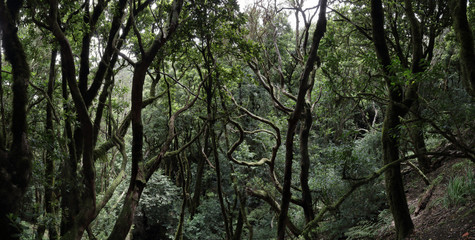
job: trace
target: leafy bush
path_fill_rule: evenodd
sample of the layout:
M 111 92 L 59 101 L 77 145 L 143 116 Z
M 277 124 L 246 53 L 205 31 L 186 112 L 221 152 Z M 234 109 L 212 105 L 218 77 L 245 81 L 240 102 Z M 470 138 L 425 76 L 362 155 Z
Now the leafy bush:
M 224 223 L 217 198 L 214 193 L 208 193 L 207 198 L 203 198 L 202 202 L 198 208 L 198 213 L 194 215 L 193 219 L 186 219 L 184 231 L 184 239 L 222 239 L 225 234 Z
M 381 167 L 381 132 L 373 131 L 368 133 L 362 138 L 356 141 L 354 145 L 347 145 L 331 146 L 327 147 L 321 151 L 321 158 L 316 166 L 317 171 L 319 174 L 314 177 L 311 182 L 313 189 L 317 189 L 318 194 L 317 198 L 325 204 L 331 204 L 348 191 L 352 183 L 356 179 L 360 179 L 365 177 Z M 379 221 L 378 215 L 382 209 L 386 208 L 385 190 L 381 180 L 376 180 L 358 189 L 344 201 L 338 210 L 331 212 L 327 219 L 328 221 L 322 222 L 319 226 L 318 232 L 327 239 L 336 239 L 346 236 L 355 239 L 364 239 L 372 234 L 371 228 Z
M 269 214 L 274 212 L 267 206 L 263 205 L 263 206 L 256 208 L 249 213 L 248 218 L 249 223 L 253 226 L 253 239 L 271 239 L 275 238 L 276 230 L 277 219 L 277 215 Z M 244 239 L 246 238 L 241 238 Z
M 466 204 L 470 200 L 475 198 L 475 176 L 471 167 L 469 166 L 463 170 L 462 176 L 458 176 L 452 177 L 447 185 L 446 194 L 443 200 L 443 203 L 445 207 L 457 206 Z M 460 167 L 460 163 L 453 166 L 454 169 Z
M 160 170 L 153 174 L 146 187 L 140 200 L 139 209 L 136 214 L 137 219 L 136 223 L 137 225 L 140 218 L 142 221 L 141 223 L 143 226 L 142 232 L 147 240 L 147 234 L 160 235 L 169 239 L 173 238 L 175 229 L 178 223 L 179 211 L 182 202 L 181 198 L 181 189 L 172 183 L 168 177 L 162 174 Z

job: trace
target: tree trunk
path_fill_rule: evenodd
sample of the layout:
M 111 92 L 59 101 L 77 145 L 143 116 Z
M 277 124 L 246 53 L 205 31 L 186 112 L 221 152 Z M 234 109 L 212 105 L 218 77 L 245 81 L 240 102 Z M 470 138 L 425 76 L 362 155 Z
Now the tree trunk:
M 204 86 L 206 93 L 207 120 L 207 125 L 204 131 L 204 147 L 201 153 L 207 156 L 199 157 L 196 159 L 198 160 L 197 173 L 195 183 L 194 193 L 191 204 L 190 211 L 191 219 L 193 217 L 197 210 L 200 204 L 200 198 L 202 190 L 202 182 L 204 170 L 205 163 L 206 159 L 202 157 L 210 156 L 209 155 L 210 152 L 209 147 L 210 131 L 213 131 L 211 127 L 212 113 L 212 98 L 213 94 L 212 92 L 213 78 L 209 77 L 206 84 Z M 210 65 L 209 60 L 206 56 L 205 52 L 203 50 L 202 55 L 205 60 L 206 68 L 209 75 L 212 71 Z M 205 81 L 201 68 L 197 65 L 197 70 L 201 81 Z M 206 49 L 209 50 L 209 45 Z
M 384 26 L 384 17 L 381 0 L 371 0 L 371 11 L 373 34 L 373 40 L 378 58 L 385 74 L 385 79 L 388 91 L 389 99 L 389 103 L 386 109 L 385 118 L 383 124 L 382 140 L 383 148 L 383 158 L 384 164 L 388 164 L 399 159 L 399 152 L 400 122 L 399 117 L 402 117 L 406 111 L 397 106 L 402 104 L 402 87 L 397 84 L 393 84 L 392 79 L 394 73 L 390 71 L 389 67 L 391 62 L 385 39 Z M 404 190 L 402 178 L 400 171 L 400 164 L 398 163 L 385 172 L 385 177 L 386 191 L 390 207 L 396 226 L 397 239 L 404 239 L 414 228 L 410 215 Z
M 12 86 L 13 100 L 12 104 L 11 133 L 12 137 L 11 148 L 8 152 L 0 147 L 0 232 L 5 239 L 18 239 L 21 232 L 21 227 L 11 220 L 16 220 L 17 212 L 21 202 L 21 199 L 26 191 L 30 178 L 32 166 L 31 161 L 31 157 L 27 140 L 26 106 L 27 104 L 27 88 L 30 75 L 29 67 L 23 47 L 18 37 L 15 19 L 22 4 L 20 3 L 17 9 L 12 9 L 11 6 L 5 6 L 5 1 L 0 1 L 0 30 L 2 33 L 2 41 L 6 60 L 10 62 L 12 67 L 13 82 Z
M 409 128 L 409 132 L 413 145 L 414 151 L 418 156 L 417 158 L 419 166 L 423 172 L 427 174 L 431 171 L 431 159 L 425 155 L 427 153 L 427 149 L 425 143 L 423 127 L 423 123 L 419 121 L 414 122 Z M 418 101 L 415 101 L 412 107 L 413 111 L 420 112 L 419 107 Z M 415 114 L 410 114 L 415 118 L 416 118 Z
M 80 124 L 79 129 L 75 132 L 76 142 L 75 156 L 77 161 L 82 155 L 82 173 L 83 177 L 81 186 L 85 186 L 81 189 L 80 198 L 77 205 L 72 207 L 78 206 L 78 209 L 71 219 L 67 216 L 63 219 L 70 222 L 66 224 L 62 224 L 61 234 L 64 239 L 80 239 L 85 230 L 93 219 L 95 212 L 96 200 L 95 177 L 95 172 L 93 154 L 94 147 L 93 144 L 93 125 L 82 95 L 77 85 L 76 79 L 75 62 L 71 46 L 63 31 L 57 22 L 59 5 L 57 1 L 51 0 L 50 3 L 49 21 L 52 32 L 60 47 L 61 59 L 61 65 L 63 76 L 63 80 L 67 80 L 68 85 L 76 111 L 76 116 Z M 78 163 L 74 160 L 69 160 L 72 168 Z M 72 179 L 73 181 L 68 184 L 74 183 L 78 179 Z M 67 174 L 74 174 L 72 171 Z M 73 205 L 75 200 L 72 200 Z
M 135 66 L 132 83 L 131 102 L 131 111 L 132 133 L 133 137 L 132 142 L 132 165 L 131 176 L 129 186 L 124 204 L 118 218 L 115 223 L 114 227 L 108 239 L 113 240 L 125 238 L 131 227 L 133 222 L 135 212 L 141 195 L 146 183 L 158 165 L 164 154 L 174 136 L 169 136 L 165 142 L 159 155 L 156 160 L 149 169 L 145 169 L 145 164 L 142 151 L 143 143 L 143 125 L 141 116 L 143 103 L 143 87 L 146 73 L 148 68 L 160 50 L 170 38 L 176 30 L 178 26 L 179 15 L 183 4 L 183 0 L 175 0 L 172 4 L 172 8 L 169 16 L 168 29 L 162 31 L 155 38 L 152 44 L 148 50 L 142 54 L 141 59 Z M 171 130 L 175 130 L 173 126 L 169 126 Z
M 281 210 L 279 216 L 277 229 L 278 233 L 277 239 L 282 240 L 285 238 L 285 226 L 288 216 L 287 216 L 291 195 L 292 166 L 293 158 L 293 141 L 297 124 L 300 118 L 300 117 L 306 106 L 305 98 L 307 94 L 307 90 L 312 87 L 309 82 L 309 77 L 314 68 L 314 66 L 317 60 L 317 51 L 321 40 L 326 30 L 326 10 L 327 0 L 321 0 L 320 3 L 319 17 L 316 28 L 314 32 L 311 48 L 304 70 L 300 78 L 298 95 L 295 107 L 288 121 L 288 127 L 285 145 L 286 152 L 285 156 L 284 179 L 284 183 L 282 193 L 282 197 Z
M 46 179 L 45 190 L 45 211 L 48 216 L 47 217 L 53 216 L 54 220 L 55 200 L 55 161 L 53 157 L 54 147 L 47 147 L 46 153 L 45 164 L 45 175 Z M 57 50 L 53 48 L 51 55 L 49 75 L 47 94 L 49 99 L 51 100 L 51 104 L 47 103 L 46 114 L 46 131 L 49 137 L 48 140 L 52 142 L 50 142 L 51 146 L 55 146 L 52 113 L 53 109 L 52 110 L 54 84 L 56 76 L 55 75 L 55 63 L 57 54 Z M 47 224 L 49 235 L 49 239 L 53 240 L 58 238 L 58 233 L 56 229 L 56 222 L 53 220 Z
M 79 192 L 77 184 L 75 184 L 77 177 L 77 166 L 76 151 L 71 124 L 72 120 L 69 114 L 65 118 L 64 122 L 65 134 L 65 139 L 68 139 L 68 157 L 65 158 L 61 166 L 61 177 L 62 179 L 60 189 L 62 195 L 60 205 L 62 210 L 61 215 L 60 233 L 62 237 L 72 225 L 73 217 L 78 211 L 78 206 Z M 66 103 L 69 98 L 69 94 L 67 88 L 67 81 L 63 74 L 62 85 L 62 96 Z M 65 112 L 71 111 L 70 107 L 65 103 L 63 108 Z
M 175 240 L 183 240 L 183 233 L 184 227 L 185 213 L 188 200 L 187 193 L 187 192 L 189 188 L 189 182 L 191 179 L 191 172 L 190 172 L 188 159 L 186 157 L 184 158 L 180 158 L 180 173 L 183 177 L 182 178 L 181 184 L 182 190 L 182 198 L 183 196 L 182 203 L 180 213 L 180 215 L 178 225 L 175 234 Z
M 253 239 L 253 231 L 252 226 L 249 222 L 247 218 L 246 201 L 246 196 L 242 193 L 239 191 L 238 187 L 239 185 L 236 177 L 234 168 L 231 162 L 229 162 L 229 163 L 231 171 L 230 179 L 231 177 L 232 186 L 236 195 L 238 201 L 239 207 L 238 223 L 237 224 L 235 229 L 233 233 L 233 240 L 240 240 L 241 238 L 242 233 L 244 225 L 245 224 L 249 232 L 248 234 L 249 238 L 249 239 Z M 226 146 L 229 150 L 229 145 L 228 138 L 226 130 L 225 129 Z
M 475 97 L 475 50 L 473 33 L 470 25 L 467 18 L 467 0 L 451 0 L 449 3 L 451 10 L 453 20 L 454 28 L 458 41 L 460 45 L 460 58 L 462 73 L 462 77 L 463 81 L 468 93 L 473 97 Z
M 416 74 L 424 72 L 426 67 L 421 63 L 424 59 L 423 54 L 423 35 L 419 21 L 416 17 L 412 5 L 412 1 L 408 0 L 405 0 L 405 11 L 409 19 L 412 38 L 412 59 L 411 70 L 415 78 Z M 419 154 L 418 159 L 419 164 L 425 173 L 430 172 L 430 159 L 424 155 L 427 151 L 425 146 L 423 128 L 423 123 L 418 121 L 416 123 L 411 125 L 409 129 L 409 134 L 411 135 L 415 152 Z M 417 92 L 420 84 L 416 78 L 416 82 L 411 82 L 406 88 L 406 92 L 404 101 L 407 106 L 413 112 L 412 115 L 420 115 L 420 107 Z M 407 109 L 400 114 L 402 118 L 407 113 Z
M 198 163 L 196 176 L 194 188 L 193 195 L 190 205 L 190 217 L 193 218 L 193 217 L 196 213 L 197 209 L 200 204 L 200 199 L 202 188 L 202 183 L 203 175 L 204 171 L 205 161 L 202 157 L 198 157 L 197 159 Z M 207 133 L 205 133 L 206 137 Z
M 222 215 L 226 234 L 226 238 L 227 240 L 231 240 L 232 238 L 232 231 L 229 222 L 226 210 L 222 188 L 222 182 L 219 158 L 216 140 L 216 136 L 214 132 L 214 131 L 211 133 L 213 149 L 213 154 L 215 161 L 215 167 L 217 178 L 217 186 L 218 198 L 220 205 Z M 211 129 L 213 129 L 213 125 L 211 125 Z
M 267 202 L 274 212 L 275 211 L 280 217 L 281 215 L 281 207 L 275 199 L 268 193 L 264 190 L 256 190 L 248 187 L 246 190 L 248 194 L 255 197 Z M 289 218 L 287 218 L 284 223 L 290 232 L 296 237 L 297 237 L 301 234 L 301 230 L 297 228 Z
M 145 186 L 145 184 L 137 184 L 131 189 L 129 189 L 125 198 L 122 209 L 116 221 L 113 229 L 108 239 L 111 240 L 125 239 L 132 225 L 134 217 L 135 212 L 139 202 L 140 197 Z
M 410 233 L 411 233 L 414 227 L 410 215 L 404 190 L 403 181 L 400 169 L 400 164 L 398 164 L 386 171 L 385 176 L 386 191 L 391 211 L 394 219 L 396 230 L 397 239 L 403 239 Z M 385 119 L 383 123 L 382 143 L 383 145 L 383 158 L 384 164 L 388 164 L 399 159 L 399 140 L 400 132 L 399 110 L 392 102 L 387 106 Z
M 302 197 L 303 207 L 306 223 L 307 223 L 314 219 L 315 217 L 312 206 L 312 198 L 310 189 L 308 183 L 309 172 L 310 164 L 310 160 L 308 147 L 308 143 L 309 135 L 312 123 L 312 117 L 311 112 L 309 107 L 305 107 L 304 121 L 301 127 L 300 136 L 300 152 L 301 156 L 300 165 L 301 169 L 300 170 L 300 182 L 302 190 Z

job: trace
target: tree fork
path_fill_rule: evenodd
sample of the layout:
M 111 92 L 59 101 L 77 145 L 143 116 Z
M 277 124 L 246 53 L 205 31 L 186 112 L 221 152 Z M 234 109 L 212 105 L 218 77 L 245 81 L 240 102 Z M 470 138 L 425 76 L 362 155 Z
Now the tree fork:
M 396 103 L 402 103 L 403 99 L 402 95 L 403 93 L 402 88 L 399 84 L 393 85 L 391 78 L 394 74 L 390 70 L 391 61 L 386 43 L 384 29 L 384 15 L 381 0 L 371 0 L 371 13 L 373 33 L 373 40 L 378 58 L 385 74 L 385 80 L 387 85 L 390 101 L 386 109 L 385 118 L 383 124 L 382 138 L 383 150 L 383 160 L 386 165 L 399 159 L 399 154 L 398 137 L 400 133 L 399 127 L 400 123 L 399 117 L 404 116 L 408 111 L 400 107 Z M 395 222 L 397 239 L 402 239 L 412 232 L 414 227 L 410 215 L 404 190 L 403 182 L 400 170 L 400 164 L 394 164 L 385 174 L 386 191 L 387 191 L 389 205 Z
M 162 31 L 155 38 L 149 49 L 143 53 L 142 58 L 135 66 L 132 84 L 131 100 L 132 106 L 131 111 L 132 133 L 133 137 L 132 142 L 132 169 L 129 187 L 124 204 L 118 218 L 108 239 L 112 240 L 125 238 L 131 227 L 137 205 L 143 190 L 148 179 L 152 174 L 165 154 L 166 151 L 174 136 L 170 133 L 162 148 L 158 157 L 153 160 L 150 166 L 144 162 L 142 149 L 143 143 L 143 125 L 142 121 L 143 91 L 143 87 L 146 71 L 160 50 L 171 37 L 178 27 L 179 17 L 183 4 L 183 0 L 175 0 L 172 4 L 171 12 L 169 16 L 167 29 Z M 174 130 L 174 126 L 170 126 L 170 124 L 174 124 L 174 115 L 169 121 L 170 132 Z
M 309 77 L 314 68 L 314 66 L 317 61 L 317 53 L 320 42 L 326 30 L 326 16 L 327 0 L 321 0 L 320 3 L 319 17 L 316 28 L 314 32 L 311 48 L 304 70 L 300 78 L 299 90 L 295 107 L 288 121 L 288 127 L 285 145 L 286 151 L 285 157 L 284 182 L 282 196 L 281 210 L 278 221 L 278 235 L 277 239 L 282 240 L 285 238 L 285 224 L 287 217 L 288 210 L 291 197 L 291 190 L 290 192 L 292 175 L 293 149 L 293 139 L 295 134 L 296 126 L 305 107 L 305 97 L 310 86 Z

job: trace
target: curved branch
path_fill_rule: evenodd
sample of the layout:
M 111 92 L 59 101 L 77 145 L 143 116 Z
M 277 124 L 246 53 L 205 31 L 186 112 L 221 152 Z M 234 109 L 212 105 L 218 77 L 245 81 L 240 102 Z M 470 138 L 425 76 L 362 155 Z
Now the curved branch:
M 264 160 L 269 166 L 270 175 L 271 179 L 278 191 L 282 193 L 283 187 L 280 182 L 279 182 L 275 172 L 275 160 L 280 146 L 282 141 L 281 137 L 280 130 L 277 126 L 270 121 L 254 114 L 247 109 L 239 105 L 231 94 L 229 90 L 224 87 L 231 98 L 233 102 L 240 110 L 244 112 L 249 116 L 254 119 L 264 123 L 272 127 L 275 131 L 276 144 L 272 148 L 272 154 L 270 159 L 266 161 L 266 158 L 262 159 L 254 165 L 263 165 L 259 163 Z M 289 201 L 302 207 L 303 202 L 299 199 L 292 197 Z
M 107 151 L 115 146 L 116 146 L 114 139 L 109 139 L 109 140 L 105 142 L 100 146 L 95 149 L 94 150 L 94 160 L 98 159 L 107 153 Z M 119 139 L 123 139 L 127 132 L 130 125 L 131 119 L 131 115 L 130 111 L 129 111 L 114 135 L 118 137 Z M 162 93 L 161 95 L 154 97 L 149 98 L 143 101 L 142 106 L 142 108 L 144 108 L 152 103 L 157 99 L 163 95 Z
M 274 161 L 274 159 L 263 158 L 260 160 L 256 162 L 239 161 L 232 156 L 232 154 L 240 145 L 244 140 L 244 131 L 241 125 L 231 119 L 227 120 L 235 126 L 236 126 L 240 134 L 239 133 L 239 138 L 231 147 L 227 152 L 226 155 L 228 159 L 237 164 L 251 167 L 252 166 L 260 166 Z
M 280 102 L 276 96 L 274 92 L 274 87 L 270 81 L 269 80 L 267 84 L 265 81 L 265 77 L 260 73 L 259 69 L 257 69 L 257 64 L 252 62 L 249 62 L 248 64 L 252 70 L 253 70 L 257 77 L 257 78 L 270 95 L 277 109 L 281 110 L 287 114 L 292 112 L 292 109 L 287 107 Z M 284 91 L 284 95 L 296 101 L 296 98 L 294 97 L 290 94 L 288 92 Z
M 204 130 L 204 128 L 202 128 L 195 137 L 186 143 L 178 149 L 173 151 L 167 152 L 164 154 L 164 158 L 176 156 L 177 155 L 187 148 L 194 142 L 196 141 L 203 132 Z
M 278 235 L 277 239 L 282 240 L 285 238 L 285 220 L 287 216 L 291 195 L 292 168 L 293 158 L 293 145 L 295 132 L 300 118 L 305 108 L 309 107 L 305 100 L 307 93 L 307 91 L 313 87 L 313 80 L 308 81 L 311 73 L 314 69 L 314 66 L 318 59 L 317 52 L 319 48 L 320 42 L 326 31 L 326 27 L 327 23 L 326 16 L 327 0 L 321 0 L 320 3 L 319 18 L 316 25 L 316 28 L 313 34 L 313 38 L 310 51 L 302 74 L 299 81 L 299 88 L 295 107 L 288 121 L 288 126 L 285 144 L 286 151 L 285 156 L 284 179 L 284 183 L 282 191 L 282 201 L 281 205 L 282 209 L 279 216 L 278 225 L 278 230 L 277 228 Z
M 201 89 L 203 85 L 207 78 L 205 78 L 200 84 L 198 88 L 197 93 L 193 100 L 177 111 L 170 117 L 168 125 L 169 130 L 167 138 L 163 144 L 160 153 L 154 158 L 146 163 L 146 170 L 145 179 L 148 180 L 157 169 L 161 161 L 167 154 L 168 149 L 175 136 L 175 121 L 178 116 L 183 112 L 187 110 L 194 105 L 198 98 Z M 188 147 L 192 142 L 188 142 L 184 147 Z M 177 154 L 185 148 L 177 149 L 180 151 L 175 154 Z M 168 153 L 168 156 L 171 156 L 172 153 Z M 197 135 L 193 141 L 199 137 Z

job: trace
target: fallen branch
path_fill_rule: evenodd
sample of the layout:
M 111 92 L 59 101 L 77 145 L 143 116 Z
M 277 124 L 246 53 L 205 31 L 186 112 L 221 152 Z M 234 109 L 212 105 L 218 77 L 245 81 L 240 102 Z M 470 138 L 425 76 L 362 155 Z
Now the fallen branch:
M 436 186 L 440 183 L 443 178 L 442 177 L 438 177 L 432 182 L 428 188 L 424 193 L 419 201 L 414 213 L 416 217 L 422 210 L 424 210 L 425 209 L 435 189 L 435 185 Z
M 317 226 L 324 216 L 325 213 L 330 210 L 336 210 L 352 193 L 360 187 L 368 183 L 377 178 L 392 167 L 405 161 L 416 158 L 423 154 L 415 154 L 405 157 L 404 157 L 385 165 L 377 171 L 363 179 L 356 182 L 351 186 L 351 189 L 346 192 L 343 196 L 339 198 L 339 200 L 332 205 L 328 205 L 322 208 L 317 216 L 313 220 L 306 224 L 302 232 L 302 236 L 306 239 L 310 239 L 310 234 Z M 438 155 L 443 155 L 443 153 L 432 152 L 424 154 L 425 155 L 431 156 Z M 462 155 L 465 157 L 467 155 Z

